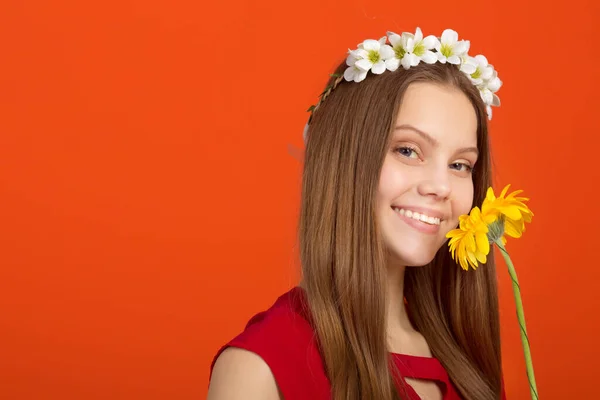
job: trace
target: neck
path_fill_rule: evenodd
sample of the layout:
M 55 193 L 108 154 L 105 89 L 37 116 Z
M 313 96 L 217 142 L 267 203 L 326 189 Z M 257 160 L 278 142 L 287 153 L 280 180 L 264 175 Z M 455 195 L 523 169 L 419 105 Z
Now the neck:
M 404 301 L 404 278 L 406 267 L 390 263 L 387 275 L 387 313 L 386 315 L 388 336 L 393 336 L 395 337 L 400 335 L 414 332 L 415 330 L 408 316 L 407 310 Z

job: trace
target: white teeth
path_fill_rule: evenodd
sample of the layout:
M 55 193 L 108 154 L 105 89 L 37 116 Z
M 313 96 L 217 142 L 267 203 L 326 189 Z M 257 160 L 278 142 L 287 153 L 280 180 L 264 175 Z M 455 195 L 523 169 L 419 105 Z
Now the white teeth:
M 408 210 L 402 209 L 394 208 L 395 211 L 404 216 L 433 225 L 440 225 L 441 220 L 438 218 L 429 216 Z

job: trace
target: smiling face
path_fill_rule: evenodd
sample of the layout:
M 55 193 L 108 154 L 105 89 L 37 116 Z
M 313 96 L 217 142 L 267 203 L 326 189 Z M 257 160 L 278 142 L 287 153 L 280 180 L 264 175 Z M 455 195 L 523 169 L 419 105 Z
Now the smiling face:
M 472 206 L 474 189 L 471 169 L 475 166 L 478 157 L 477 146 L 477 117 L 473 106 L 465 94 L 453 87 L 430 83 L 418 82 L 410 85 L 405 92 L 383 164 L 378 187 L 377 202 L 377 218 L 390 259 L 390 263 L 405 266 L 421 266 L 429 263 L 446 240 L 446 233 L 457 226 L 459 216 L 468 213 Z

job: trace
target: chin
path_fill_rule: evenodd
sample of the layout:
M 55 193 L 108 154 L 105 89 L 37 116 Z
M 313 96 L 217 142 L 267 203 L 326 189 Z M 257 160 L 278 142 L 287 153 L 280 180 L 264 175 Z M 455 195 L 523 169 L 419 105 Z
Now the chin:
M 390 258 L 391 264 L 399 265 L 409 267 L 420 267 L 425 266 L 431 262 L 434 258 L 436 254 L 436 251 L 429 249 L 423 249 L 413 248 L 413 251 L 405 251 L 408 249 L 401 249 L 391 248 L 389 250 L 390 254 Z

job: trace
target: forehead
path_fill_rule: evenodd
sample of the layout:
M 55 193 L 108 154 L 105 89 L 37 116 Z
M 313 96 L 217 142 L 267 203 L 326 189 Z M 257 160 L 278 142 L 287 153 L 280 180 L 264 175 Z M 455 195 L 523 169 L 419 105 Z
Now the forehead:
M 395 126 L 410 125 L 428 134 L 442 144 L 462 146 L 476 146 L 477 140 L 477 118 L 474 107 L 466 95 L 457 88 L 447 85 L 419 82 L 410 85 L 404 94 L 397 118 Z

